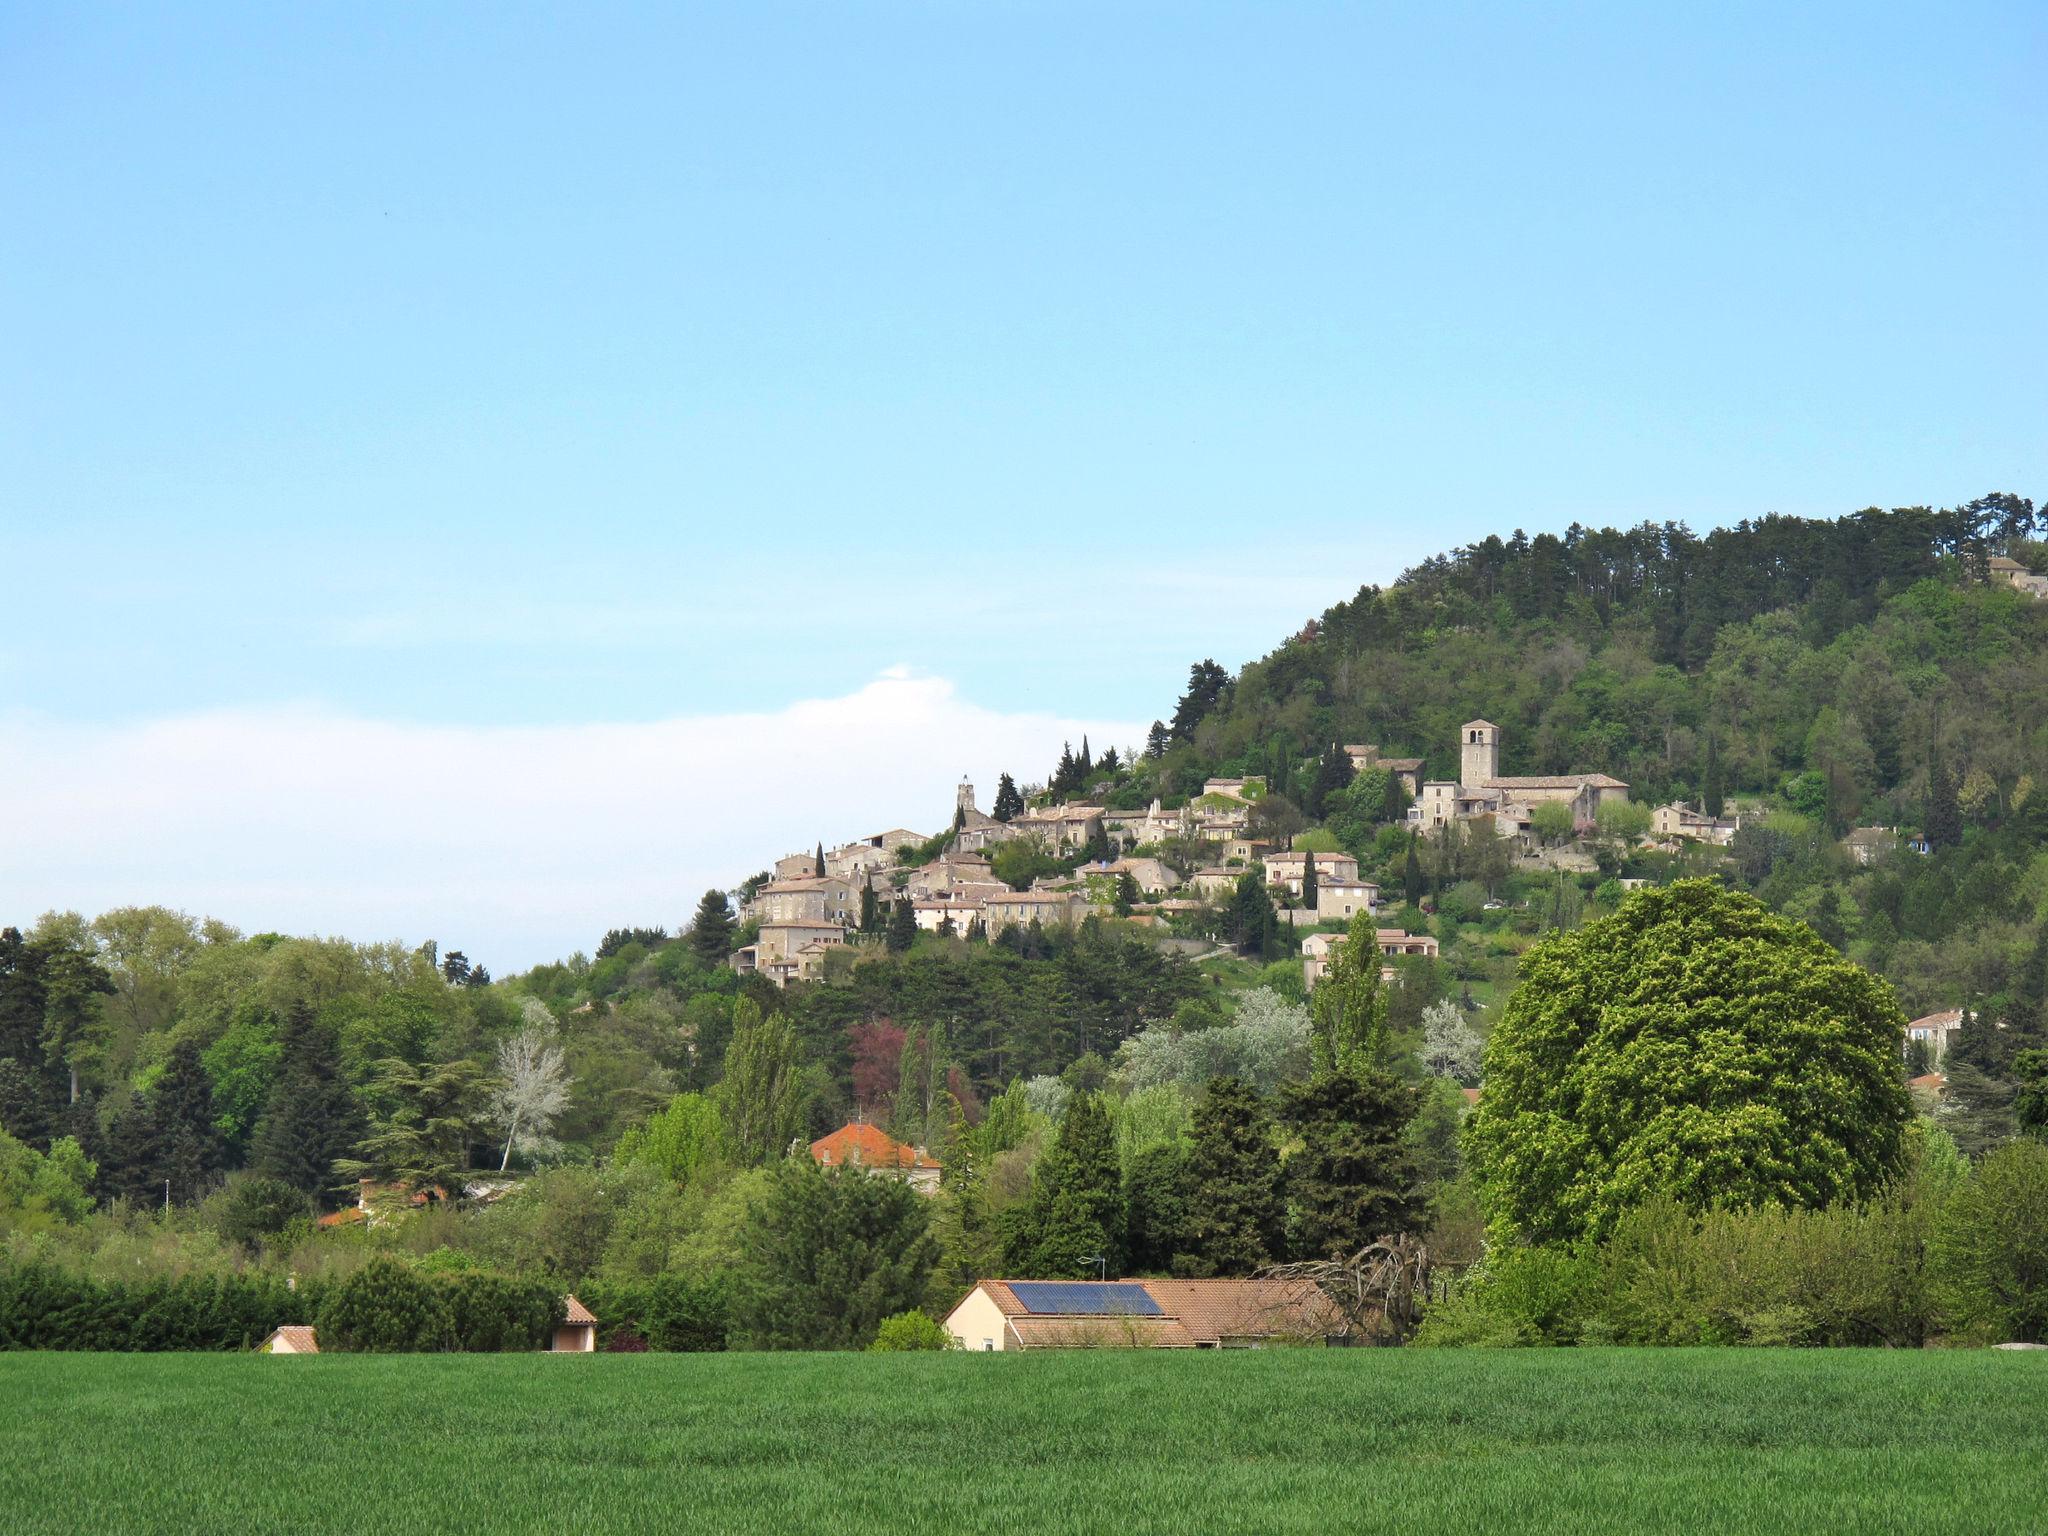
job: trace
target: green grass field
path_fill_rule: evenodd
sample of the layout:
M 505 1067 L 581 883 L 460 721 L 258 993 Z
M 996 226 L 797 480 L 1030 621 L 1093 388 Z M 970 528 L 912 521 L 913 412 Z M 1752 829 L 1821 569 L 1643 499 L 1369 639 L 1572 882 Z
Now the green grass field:
M 596 1531 L 1089 1533 L 1623 1531 L 2007 1532 L 2048 1529 L 2048 1355 L 2006 1352 L 1580 1351 L 1305 1351 L 1035 1355 L 351 1357 L 0 1355 L 0 1528 L 8 1532 L 345 1532 Z

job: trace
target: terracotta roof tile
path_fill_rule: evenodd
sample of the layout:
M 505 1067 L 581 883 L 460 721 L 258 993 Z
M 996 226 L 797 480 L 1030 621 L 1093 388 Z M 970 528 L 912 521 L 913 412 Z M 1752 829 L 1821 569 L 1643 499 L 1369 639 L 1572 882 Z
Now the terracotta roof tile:
M 811 1144 L 810 1151 L 814 1160 L 828 1166 L 851 1164 L 870 1167 L 935 1169 L 941 1166 L 938 1161 L 890 1137 L 873 1124 L 851 1123 Z
M 275 1329 L 272 1338 L 290 1345 L 289 1352 L 304 1353 L 319 1353 L 315 1327 L 302 1325 L 286 1325 Z
M 565 1296 L 565 1322 L 569 1324 L 584 1324 L 595 1325 L 598 1320 L 580 1301 L 573 1293 Z

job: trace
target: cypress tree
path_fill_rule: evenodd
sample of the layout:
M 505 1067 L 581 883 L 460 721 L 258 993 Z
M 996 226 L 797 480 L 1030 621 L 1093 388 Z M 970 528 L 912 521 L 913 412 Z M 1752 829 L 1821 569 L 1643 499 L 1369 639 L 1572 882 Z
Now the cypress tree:
M 1030 1197 L 1005 1214 L 1005 1259 L 1013 1274 L 1078 1278 L 1122 1274 L 1125 1217 L 1121 1174 L 1110 1117 L 1098 1094 L 1078 1093 L 1070 1099 L 1054 1143 L 1038 1161 Z
M 1155 760 L 1162 757 L 1170 744 L 1170 737 L 1164 722 L 1155 719 L 1148 732 L 1144 756 Z
M 897 900 L 892 905 L 885 940 L 888 950 L 897 953 L 908 951 L 913 945 L 917 929 L 914 910 L 908 897 Z
M 826 865 L 824 852 L 821 839 L 816 846 L 815 856 L 815 876 L 822 879 L 826 874 Z
M 1310 795 L 1310 814 L 1318 820 L 1327 815 L 1331 803 L 1349 787 L 1355 772 L 1349 755 L 1336 744 L 1331 744 L 1321 756 Z
M 1193 1269 L 1204 1275 L 1246 1275 L 1280 1256 L 1284 1238 L 1285 1209 L 1281 1166 L 1273 1140 L 1271 1120 L 1263 1100 L 1253 1088 L 1236 1078 L 1212 1078 L 1194 1112 L 1188 1167 L 1190 1194 L 1186 1241 Z
M 706 967 L 715 967 L 724 963 L 731 952 L 734 929 L 733 918 L 725 893 L 715 889 L 706 891 L 698 904 L 689 934 L 689 943 L 693 953 Z
M 351 1151 L 364 1133 L 362 1113 L 343 1075 L 335 1033 L 318 1022 L 309 1007 L 302 1005 L 294 1010 L 285 1027 L 277 1077 L 254 1134 L 250 1166 L 256 1173 L 283 1181 L 309 1195 L 321 1196 L 335 1184 L 334 1161 Z
M 1412 832 L 1403 869 L 1403 885 L 1405 901 L 1412 906 L 1420 902 L 1424 887 L 1424 878 L 1416 847 L 1416 833 Z
M 1007 823 L 1024 810 L 1024 801 L 1011 775 L 1005 772 L 1000 775 L 991 815 L 997 821 Z
M 1930 761 L 1928 791 L 1925 804 L 1923 832 L 1930 845 L 1938 849 L 1958 846 L 1962 839 L 1961 816 L 1955 779 L 1937 743 Z
M 1310 1083 L 1283 1088 L 1283 1119 L 1301 1140 L 1288 1165 L 1295 1214 L 1297 1255 L 1306 1258 L 1345 1258 L 1379 1237 L 1419 1230 L 1427 1223 L 1428 1204 L 1402 1134 L 1418 1110 L 1418 1093 L 1378 1069 L 1322 1071 Z
M 1083 740 L 1075 762 L 1076 787 L 1081 788 L 1085 786 L 1094 769 L 1088 738 L 1084 732 Z
M 1702 791 L 1702 810 L 1707 817 L 1719 819 L 1724 807 L 1724 791 L 1723 778 L 1716 737 L 1711 732 L 1707 739 Z
M 864 885 L 861 894 L 858 925 L 860 933 L 871 935 L 879 933 L 882 927 L 879 905 L 875 892 L 871 885 Z
M 1136 903 L 1141 900 L 1142 895 L 1132 875 L 1127 870 L 1119 873 L 1116 884 L 1116 892 L 1113 905 L 1114 914 L 1122 918 L 1130 916 Z
M 1319 904 L 1318 878 L 1313 850 L 1305 851 L 1301 896 L 1301 906 L 1306 911 L 1315 912 Z

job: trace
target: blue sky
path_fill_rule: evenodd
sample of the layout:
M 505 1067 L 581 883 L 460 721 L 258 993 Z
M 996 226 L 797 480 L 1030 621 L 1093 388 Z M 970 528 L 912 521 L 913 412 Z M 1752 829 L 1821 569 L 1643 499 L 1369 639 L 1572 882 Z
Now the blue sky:
M 224 712 L 489 732 L 771 715 L 807 700 L 855 699 L 890 667 L 942 681 L 985 718 L 1139 723 L 1168 709 L 1194 658 L 1239 665 L 1363 582 L 1486 532 L 1655 517 L 1694 523 L 2048 490 L 2047 13 L 2039 5 L 1602 7 L 1033 4 L 55 8 L 0 4 L 0 525 L 0 713 L 13 733 L 119 731 Z

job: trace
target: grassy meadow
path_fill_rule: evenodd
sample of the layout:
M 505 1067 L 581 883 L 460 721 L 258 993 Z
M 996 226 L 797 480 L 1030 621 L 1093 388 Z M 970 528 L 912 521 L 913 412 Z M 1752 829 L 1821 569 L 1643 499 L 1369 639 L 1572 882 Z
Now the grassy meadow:
M 2048 1353 L 1568 1350 L 1564 1351 L 1287 1351 L 1186 1354 L 273 1357 L 246 1355 L 0 1354 L 0 1527 L 11 1533 L 597 1531 L 1166 1533 L 1392 1531 L 1992 1531 L 2048 1529 Z

